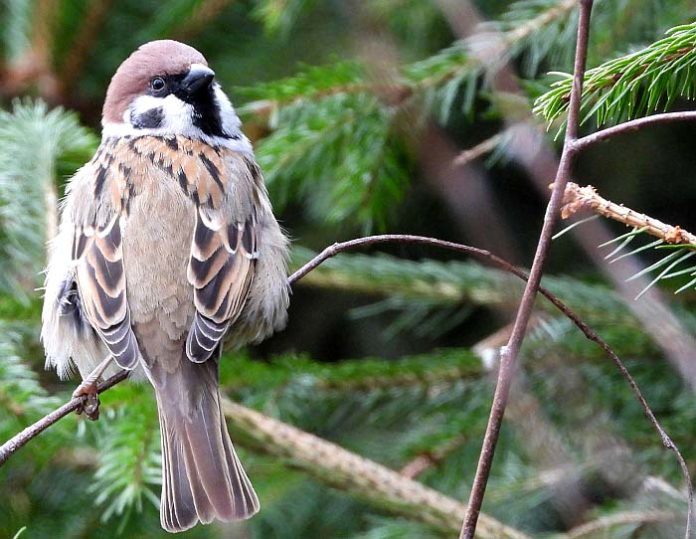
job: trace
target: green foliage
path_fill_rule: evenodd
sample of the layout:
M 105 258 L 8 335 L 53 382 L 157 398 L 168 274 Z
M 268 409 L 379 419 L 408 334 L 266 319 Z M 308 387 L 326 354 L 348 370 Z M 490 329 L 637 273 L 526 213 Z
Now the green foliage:
M 266 31 L 270 33 L 279 33 L 282 35 L 287 35 L 296 23 L 298 18 L 315 3 L 315 0 L 257 0 L 257 5 L 254 14 L 263 24 Z
M 387 296 L 383 301 L 357 310 L 356 316 L 373 315 L 391 311 L 401 313 L 387 330 L 392 335 L 401 331 L 414 332 L 420 335 L 436 335 L 453 327 L 468 316 L 472 305 L 481 305 L 503 307 L 515 305 L 522 293 L 523 282 L 508 273 L 468 261 L 441 262 L 428 259 L 420 261 L 408 261 L 384 255 L 353 255 L 343 254 L 329 260 L 305 278 L 301 284 L 326 288 L 349 290 L 369 295 Z M 559 277 L 546 275 L 541 283 L 590 324 L 598 329 L 619 354 L 653 354 L 654 349 L 618 295 L 601 285 L 590 284 L 567 277 Z M 565 344 L 583 347 L 585 354 L 596 355 L 596 346 L 583 340 L 572 339 Z M 298 265 L 312 257 L 312 252 L 298 248 L 295 252 L 294 263 Z M 538 308 L 556 316 L 559 312 L 547 300 L 539 299 Z M 689 328 L 696 328 L 696 318 L 687 312 L 682 312 L 682 318 Z
M 52 396 L 39 384 L 37 375 L 26 362 L 19 355 L 20 337 L 4 323 L 0 322 L 0 408 L 10 413 L 0 414 L 0 435 L 2 439 L 8 438 L 18 431 L 52 410 L 60 402 L 56 397 Z
M 310 218 L 334 224 L 351 217 L 368 229 L 374 225 L 384 229 L 390 204 L 402 198 L 406 177 L 400 162 L 403 153 L 389 139 L 392 111 L 381 107 L 376 98 L 363 94 L 339 94 L 324 98 L 319 106 L 307 107 L 300 104 L 282 109 L 277 120 L 280 127 L 259 146 L 257 156 L 259 163 L 266 172 L 268 186 L 281 210 L 290 200 L 306 199 Z
M 677 281 L 675 294 L 694 288 L 696 284 L 696 266 L 683 267 L 684 263 L 696 253 L 696 245 L 667 244 L 664 240 L 660 239 L 655 240 L 624 252 L 624 251 L 636 237 L 641 237 L 645 229 L 633 229 L 633 230 L 616 238 L 601 247 L 606 247 L 614 243 L 620 242 L 616 248 L 607 255 L 607 259 L 614 261 L 653 249 L 661 255 L 659 260 L 651 264 L 633 276 L 628 280 L 632 280 L 651 273 L 655 275 L 648 285 L 638 294 L 637 299 L 659 282 L 668 281 L 672 284 Z M 686 280 L 686 285 L 682 282 Z
M 109 401 L 116 399 L 127 403 L 115 408 L 111 407 L 107 409 L 106 417 L 100 419 L 96 433 L 96 443 L 100 450 L 100 461 L 90 490 L 95 496 L 94 504 L 103 507 L 101 520 L 106 521 L 114 517 L 119 520 L 119 531 L 123 529 L 134 512 L 143 512 L 143 501 L 149 501 L 155 508 L 159 508 L 159 485 L 161 485 L 161 465 L 159 429 L 156 406 L 150 388 L 141 385 L 136 387 L 120 387 L 114 390 L 115 395 L 109 395 Z
M 690 99 L 696 98 L 696 87 L 694 83 L 694 63 L 696 59 L 696 49 L 693 44 L 696 39 L 696 22 L 676 27 L 667 32 L 666 37 L 641 50 L 609 61 L 586 72 L 582 101 L 582 114 L 584 119 L 594 119 L 598 125 L 618 122 L 668 108 L 679 97 Z M 571 75 L 559 73 L 560 80 L 552 84 L 551 89 L 536 101 L 535 112 L 541 115 L 549 122 L 557 118 L 566 111 L 572 80 Z
M 12 112 L 0 111 L 0 146 L 3 150 L 0 154 L 0 291 L 16 291 L 21 298 L 38 284 L 38 277 L 44 263 L 44 246 L 46 239 L 46 230 L 51 214 L 56 217 L 56 177 L 58 173 L 74 172 L 77 163 L 83 163 L 88 160 L 96 145 L 94 136 L 79 124 L 75 114 L 56 109 L 49 111 L 44 102 L 14 102 Z
M 369 0 L 353 5 L 302 0 L 171 0 L 126 0 L 115 2 L 9 0 L 0 6 L 2 70 L 12 84 L 1 92 L 39 95 L 80 108 L 81 119 L 96 128 L 106 83 L 120 61 L 142 42 L 164 36 L 185 40 L 203 51 L 243 116 L 281 219 L 294 238 L 294 266 L 315 254 L 301 245 L 323 246 L 336 240 L 336 230 L 396 229 L 447 237 L 458 236 L 441 206 L 430 212 L 416 158 L 431 154 L 428 135 L 436 124 L 464 148 L 474 138 L 494 136 L 496 151 L 488 164 L 494 173 L 511 171 L 500 157 L 516 137 L 510 122 L 529 119 L 529 98 L 547 89 L 539 74 L 545 70 L 570 71 L 576 21 L 575 0 L 478 1 L 480 12 L 493 19 L 462 40 L 448 27 L 457 20 L 438 3 L 422 0 Z M 401 258 L 410 248 L 393 247 L 389 254 L 339 255 L 311 273 L 296 287 L 289 330 L 257 352 L 226 353 L 220 367 L 224 394 L 397 470 L 415 461 L 428 463 L 417 479 L 457 500 L 467 499 L 493 392 L 489 369 L 498 354 L 496 346 L 473 344 L 504 326 L 523 289 L 519 279 L 470 261 L 436 261 L 437 252 L 412 261 Z M 670 510 L 682 521 L 681 476 L 606 356 L 544 300 L 539 298 L 536 319 L 525 340 L 519 380 L 501 436 L 484 510 L 534 537 L 556 536 L 567 529 L 558 495 L 578 485 L 586 514 L 572 506 L 569 520 L 616 516 L 620 511 Z M 156 508 L 160 481 L 159 438 L 155 403 L 148 385 L 122 384 L 102 397 L 102 419 L 96 424 L 68 417 L 15 455 L 0 471 L 0 537 L 163 537 Z M 5 439 L 68 398 L 73 384 L 59 385 L 52 374 L 38 374 L 42 361 L 37 343 L 40 301 L 33 291 L 43 264 L 47 219 L 55 208 L 45 200 L 91 155 L 97 140 L 70 112 L 29 101 L 4 103 L 0 121 L 0 428 Z M 584 118 L 609 123 L 668 107 L 677 97 L 692 97 L 694 24 L 679 26 L 651 45 L 666 29 L 691 19 L 693 0 L 597 0 L 593 16 L 588 82 L 583 100 Z M 330 469 L 311 476 L 291 461 L 269 457 L 247 432 L 231 434 L 262 500 L 261 515 L 233 527 L 197 526 L 186 537 L 351 537 L 357 539 L 436 537 L 438 532 L 354 497 L 330 481 Z M 572 258 L 543 283 L 600 332 L 628 362 L 649 402 L 694 467 L 694 398 L 617 295 Z M 682 279 L 673 288 L 693 289 L 692 252 L 680 248 L 646 269 L 659 280 Z M 563 79 L 537 101 L 537 110 L 553 121 L 564 114 L 569 82 Z M 610 528 L 611 537 L 674 537 L 675 522 Z M 642 255 L 657 245 L 632 249 L 633 231 L 606 247 L 623 246 L 609 258 Z M 673 310 L 688 333 L 696 328 L 687 293 Z M 500 81 L 517 83 L 524 89 L 515 95 L 498 91 Z M 515 236 L 526 220 L 515 203 Z M 336 328 L 330 329 L 332 310 L 344 309 Z M 27 74 L 25 60 L 36 60 L 38 75 Z M 42 65 L 41 42 L 48 45 L 48 66 Z M 365 45 L 380 39 L 384 48 Z M 638 51 L 616 58 L 616 51 Z

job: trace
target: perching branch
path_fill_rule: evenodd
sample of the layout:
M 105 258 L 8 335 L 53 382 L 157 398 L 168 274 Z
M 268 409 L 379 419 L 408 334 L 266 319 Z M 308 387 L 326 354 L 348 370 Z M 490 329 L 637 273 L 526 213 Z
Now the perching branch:
M 449 534 L 456 533 L 466 508 L 459 502 L 377 463 L 348 451 L 337 445 L 224 398 L 222 408 L 229 424 L 251 438 L 262 452 L 290 460 L 297 467 L 326 484 L 351 493 L 369 501 L 376 506 L 426 524 Z M 486 515 L 482 515 L 479 537 L 494 539 L 524 539 L 528 536 Z
M 561 213 L 562 219 L 567 219 L 579 211 L 588 209 L 597 214 L 635 228 L 640 229 L 646 233 L 661 239 L 668 244 L 690 244 L 696 247 L 696 236 L 678 226 L 669 225 L 647 215 L 636 212 L 624 206 L 610 201 L 600 196 L 594 187 L 590 186 L 581 187 L 573 182 L 569 182 L 565 191 Z M 693 118 L 696 119 L 696 112 Z
M 72 399 L 30 426 L 25 429 L 3 444 L 0 448 L 0 467 L 17 451 L 38 435 L 64 417 L 80 408 L 85 402 L 87 396 L 81 396 Z M 120 371 L 105 381 L 99 384 L 97 388 L 97 393 L 102 393 L 127 378 L 128 371 Z
M 567 183 L 570 177 L 574 154 L 572 144 L 577 138 L 579 122 L 580 104 L 587 52 L 591 9 L 593 4 L 592 0 L 579 0 L 580 17 L 579 15 L 573 82 L 570 100 L 565 142 L 551 197 L 547 209 L 535 256 L 525 290 L 521 301 L 508 345 L 502 349 L 497 382 L 488 423 L 471 492 L 466 516 L 461 529 L 460 539 L 473 539 L 477 524 L 508 398 L 518 356 L 540 284 L 544 265 L 550 248 L 553 229 L 556 223 Z
M 364 247 L 388 243 L 427 245 L 470 255 L 512 274 L 523 280 L 528 280 L 525 272 L 486 250 L 429 237 L 406 235 L 382 235 L 365 237 L 334 244 L 328 247 L 291 275 L 287 280 L 291 286 L 325 261 L 339 253 Z M 611 347 L 558 298 L 542 286 L 538 286 L 538 291 L 575 324 L 587 338 L 600 346 L 617 366 L 624 377 L 628 382 L 650 423 L 660 436 L 663 444 L 674 453 L 680 465 L 688 490 L 689 517 L 692 510 L 693 492 L 688 468 L 679 450 L 656 418 L 633 378 Z M 84 401 L 83 397 L 73 399 L 12 438 L 0 448 L 0 466 L 6 462 L 8 458 L 32 439 L 59 420 L 78 408 Z M 127 371 L 121 371 L 99 386 L 99 392 L 105 391 L 127 377 Z M 490 517 L 485 517 L 480 520 L 484 526 L 481 532 L 494 522 Z M 323 474 L 332 474 L 337 471 L 325 466 L 319 471 Z M 304 442 L 285 440 L 284 444 L 290 446 Z M 312 464 L 319 467 L 325 463 L 326 459 L 320 459 Z M 517 532 L 496 523 L 504 529 L 523 537 Z M 394 485 L 393 478 L 386 481 L 386 484 Z M 396 472 L 392 472 L 399 478 L 405 479 Z M 291 456 L 300 458 L 298 454 L 292 453 Z M 431 491 L 419 491 L 420 495 Z M 371 462 L 369 466 L 379 466 Z M 374 471 L 382 468 L 369 468 Z M 281 447 L 273 450 L 281 451 Z M 357 459 L 361 457 L 351 456 Z

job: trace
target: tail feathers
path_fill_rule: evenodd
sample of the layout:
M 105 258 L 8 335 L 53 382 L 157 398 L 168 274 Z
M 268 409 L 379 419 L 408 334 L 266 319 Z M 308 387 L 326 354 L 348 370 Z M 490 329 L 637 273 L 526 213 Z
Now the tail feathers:
M 176 532 L 191 528 L 199 521 L 206 524 L 214 520 L 233 521 L 249 518 L 259 510 L 258 498 L 233 448 L 220 408 L 217 387 L 203 395 L 199 406 L 185 413 L 181 412 L 181 403 L 164 402 L 158 397 L 162 438 L 163 480 L 161 504 L 161 524 L 167 531 Z

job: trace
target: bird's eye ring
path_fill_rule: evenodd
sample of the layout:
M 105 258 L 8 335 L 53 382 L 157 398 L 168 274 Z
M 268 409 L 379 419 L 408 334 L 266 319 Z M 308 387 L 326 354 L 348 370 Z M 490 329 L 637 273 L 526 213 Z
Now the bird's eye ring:
M 155 91 L 160 91 L 164 89 L 166 85 L 165 80 L 161 77 L 156 77 L 152 79 L 150 84 L 152 89 Z

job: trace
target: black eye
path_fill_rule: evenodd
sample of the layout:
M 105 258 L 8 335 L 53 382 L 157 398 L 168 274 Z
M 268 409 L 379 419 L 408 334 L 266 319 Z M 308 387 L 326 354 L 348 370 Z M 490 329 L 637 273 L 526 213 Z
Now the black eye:
M 166 83 L 163 78 L 159 77 L 154 77 L 151 81 L 150 85 L 153 90 L 158 92 L 164 90 L 165 86 L 166 88 Z

